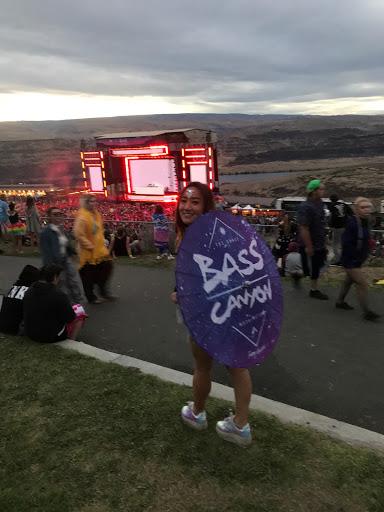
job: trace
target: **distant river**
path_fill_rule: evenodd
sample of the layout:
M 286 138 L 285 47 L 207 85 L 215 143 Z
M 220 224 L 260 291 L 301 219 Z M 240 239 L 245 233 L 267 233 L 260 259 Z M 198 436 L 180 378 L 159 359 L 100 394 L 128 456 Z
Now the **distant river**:
M 267 173 L 233 174 L 219 175 L 219 184 L 227 183 L 252 182 L 258 182 L 270 180 L 271 178 L 288 176 L 293 176 L 298 175 L 303 173 L 301 172 L 271 172 Z

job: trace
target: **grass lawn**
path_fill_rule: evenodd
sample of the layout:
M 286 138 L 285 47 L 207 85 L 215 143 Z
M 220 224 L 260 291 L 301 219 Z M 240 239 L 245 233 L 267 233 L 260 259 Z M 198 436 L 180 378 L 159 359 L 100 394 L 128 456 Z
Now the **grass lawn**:
M 363 511 L 380 512 L 384 510 L 384 458 L 369 451 L 353 448 L 301 427 L 285 426 L 273 418 L 258 413 L 251 416 L 255 443 L 247 450 L 224 442 L 215 434 L 214 423 L 226 413 L 229 404 L 213 399 L 209 401 L 208 411 L 211 422 L 208 431 L 200 433 L 189 430 L 179 419 L 180 406 L 191 396 L 188 388 L 169 384 L 134 370 L 100 362 L 54 346 L 35 344 L 20 338 L 7 338 L 0 335 L 0 511 L 5 512 L 29 512 L 33 510 L 47 512 L 191 511 L 288 512 L 352 512 Z

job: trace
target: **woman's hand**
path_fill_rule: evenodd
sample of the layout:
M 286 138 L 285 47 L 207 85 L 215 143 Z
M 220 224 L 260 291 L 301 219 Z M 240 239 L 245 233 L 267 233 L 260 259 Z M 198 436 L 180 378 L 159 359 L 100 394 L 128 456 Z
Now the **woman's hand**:
M 175 291 L 171 293 L 170 297 L 171 301 L 175 304 L 177 304 L 178 300 L 177 302 L 177 292 Z

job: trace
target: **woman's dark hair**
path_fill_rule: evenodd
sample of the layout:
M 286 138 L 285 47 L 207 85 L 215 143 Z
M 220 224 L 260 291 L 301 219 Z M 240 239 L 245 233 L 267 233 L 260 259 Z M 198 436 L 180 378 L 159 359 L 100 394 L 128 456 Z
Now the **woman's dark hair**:
M 49 283 L 52 283 L 55 277 L 60 275 L 63 269 L 63 267 L 59 265 L 55 264 L 49 264 L 51 265 L 46 265 L 41 268 L 40 273 L 40 279 Z
M 10 202 L 8 206 L 10 211 L 14 211 L 15 209 L 16 204 L 14 202 Z
M 162 214 L 164 213 L 164 209 L 163 209 L 162 205 L 159 205 L 159 204 L 155 206 L 155 208 L 154 213 L 158 214 Z
M 182 197 L 186 190 L 191 188 L 195 188 L 200 192 L 203 199 L 203 213 L 206 213 L 210 211 L 215 209 L 214 198 L 212 192 L 207 185 L 200 182 L 191 182 L 183 188 L 179 195 L 176 211 L 176 228 L 177 238 L 180 242 L 184 235 L 187 225 L 185 225 L 181 219 L 179 211 L 179 205 Z
M 26 206 L 28 207 L 32 207 L 35 203 L 35 201 L 33 197 L 31 196 L 27 196 L 26 201 Z
M 126 231 L 125 227 L 121 226 L 119 226 L 116 231 L 116 235 L 118 236 L 122 236 L 126 235 Z

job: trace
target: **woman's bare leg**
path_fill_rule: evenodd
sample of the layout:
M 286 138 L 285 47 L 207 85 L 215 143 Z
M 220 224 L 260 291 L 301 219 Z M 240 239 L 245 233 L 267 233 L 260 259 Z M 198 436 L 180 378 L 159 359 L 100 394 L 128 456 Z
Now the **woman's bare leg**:
M 235 405 L 235 412 L 234 423 L 240 428 L 241 428 L 248 423 L 249 407 L 252 391 L 252 383 L 249 371 L 248 369 L 240 368 L 228 368 L 232 378 L 234 390 L 236 407 Z
M 205 404 L 211 389 L 211 381 L 212 359 L 206 351 L 199 347 L 193 339 L 190 339 L 191 346 L 195 364 L 193 378 L 193 389 L 194 413 L 197 414 L 205 410 Z

